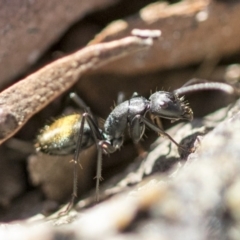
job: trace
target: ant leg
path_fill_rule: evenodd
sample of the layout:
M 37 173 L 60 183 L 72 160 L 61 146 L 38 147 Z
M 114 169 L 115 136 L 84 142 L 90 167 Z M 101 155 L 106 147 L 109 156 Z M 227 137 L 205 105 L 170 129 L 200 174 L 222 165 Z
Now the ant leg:
M 98 203 L 99 199 L 99 189 L 100 181 L 103 180 L 102 175 L 102 154 L 104 149 L 107 153 L 111 153 L 115 151 L 116 150 L 108 141 L 104 140 L 104 137 L 96 125 L 94 121 L 90 115 L 86 113 L 85 112 L 86 119 L 89 126 L 92 131 L 93 137 L 97 147 L 97 151 L 98 153 L 97 160 L 96 177 L 96 200 Z
M 101 179 L 101 173 L 102 151 L 101 146 L 97 143 L 102 140 L 103 140 L 103 136 L 99 130 L 94 120 L 90 114 L 85 112 L 82 116 L 79 133 L 76 144 L 76 150 L 74 154 L 73 161 L 74 166 L 73 167 L 73 188 L 72 197 L 65 211 L 61 212 L 60 215 L 64 215 L 66 214 L 70 211 L 74 204 L 74 202 L 77 197 L 77 195 L 78 173 L 77 168 L 79 164 L 80 166 L 79 155 L 81 151 L 84 128 L 84 127 L 86 120 L 92 132 L 94 140 L 97 146 L 98 150 L 98 154 L 97 173 L 97 199 L 99 199 L 98 193 L 99 191 L 99 182 Z
M 139 92 L 134 92 L 131 97 L 132 98 L 141 96 L 137 93 Z
M 116 105 L 118 105 L 124 102 L 125 98 L 125 96 L 124 92 L 120 92 L 122 91 L 118 92 L 117 103 Z M 136 92 L 134 92 L 131 97 L 132 98 L 137 97 L 140 95 Z
M 129 125 L 129 134 L 133 142 L 139 157 L 144 158 L 145 155 L 146 157 L 146 151 L 140 142 L 140 141 L 144 134 L 145 130 L 145 124 L 140 121 L 138 115 L 137 116 L 133 118 Z
M 132 120 L 130 123 L 130 131 L 129 129 L 130 136 L 135 144 L 139 142 L 143 135 L 145 131 L 145 125 L 142 121 L 141 123 L 141 115 L 136 115 Z
M 88 106 L 87 105 L 75 92 L 71 92 L 73 93 L 70 93 L 69 97 L 79 106 L 79 108 L 83 109 L 84 111 L 85 112 L 92 116 L 92 117 L 94 120 L 96 125 L 98 125 L 97 119 L 95 117 L 92 113 L 90 107 Z
M 125 99 L 125 95 L 124 92 L 120 91 L 121 92 L 118 92 L 117 102 L 116 105 L 118 105 L 122 103 L 122 101 L 123 103 Z
M 100 145 L 98 145 L 98 152 L 97 163 L 96 178 L 95 176 L 96 180 L 96 201 L 99 202 L 99 189 L 100 181 L 103 180 L 102 175 L 102 149 Z
M 70 211 L 74 204 L 74 202 L 77 197 L 77 192 L 78 174 L 78 168 L 77 170 L 78 164 L 80 164 L 79 160 L 79 156 L 81 149 L 83 134 L 84 127 L 85 121 L 85 117 L 84 113 L 82 119 L 80 126 L 79 134 L 77 140 L 76 146 L 77 146 L 75 151 L 74 156 L 72 161 L 74 165 L 73 166 L 73 190 L 71 199 L 67 206 L 66 210 L 65 210 L 58 215 L 64 215 L 68 213 Z
M 95 142 L 97 146 L 98 155 L 97 159 L 97 163 L 96 188 L 96 200 L 99 201 L 99 184 L 100 180 L 102 180 L 101 172 L 102 166 L 102 151 L 101 147 L 98 143 L 98 139 L 99 140 L 103 139 L 103 137 L 99 131 L 98 128 L 97 120 L 95 118 L 93 119 L 90 108 L 86 105 L 84 101 L 75 93 L 74 92 L 70 94 L 70 98 L 80 107 L 83 108 L 86 112 L 84 115 L 84 119 L 86 118 L 91 130 L 92 130 L 93 135 Z M 121 92 L 118 97 L 118 102 L 121 97 L 124 98 L 124 96 Z M 79 154 L 80 153 L 76 153 L 78 157 Z
M 89 113 L 90 109 L 86 104 L 75 92 L 71 92 L 69 95 L 69 96 L 71 99 L 72 100 L 76 103 L 79 107 L 80 108 L 84 110 Z
M 158 127 L 152 123 L 147 119 L 144 117 L 140 115 L 137 115 L 136 117 L 140 123 L 141 122 L 142 122 L 148 126 L 149 128 L 158 133 L 160 133 L 164 135 L 178 147 L 185 151 L 190 152 L 192 151 L 190 151 L 176 142 L 172 137 L 163 130 Z
M 125 96 L 124 92 L 120 92 L 122 91 L 118 92 L 118 95 L 116 105 L 114 102 L 114 106 L 117 106 L 125 101 Z M 134 92 L 131 97 L 130 99 L 133 98 L 137 97 L 140 95 L 136 92 Z
M 105 140 L 100 140 L 97 145 L 98 151 L 97 165 L 96 176 L 96 200 L 98 203 L 99 199 L 99 187 L 100 181 L 104 180 L 103 179 L 102 174 L 102 156 L 103 150 L 107 153 L 109 154 L 114 152 L 117 150 L 109 142 Z

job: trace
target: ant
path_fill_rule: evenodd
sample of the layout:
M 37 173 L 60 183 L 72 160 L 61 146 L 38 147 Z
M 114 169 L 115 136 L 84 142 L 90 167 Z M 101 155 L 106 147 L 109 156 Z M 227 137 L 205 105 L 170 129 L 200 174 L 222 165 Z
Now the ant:
M 171 141 L 178 147 L 186 151 L 192 152 L 179 144 L 168 134 L 162 129 L 150 121 L 145 115 L 149 113 L 154 116 L 169 119 L 172 121 L 183 120 L 191 121 L 193 118 L 193 111 L 183 97 L 186 94 L 198 91 L 207 90 L 218 90 L 223 91 L 229 94 L 235 94 L 234 88 L 228 84 L 215 82 L 208 82 L 203 80 L 193 79 L 186 83 L 182 87 L 171 92 L 163 91 L 158 91 L 152 94 L 148 99 L 135 93 L 131 98 L 117 105 L 112 111 L 107 118 L 102 129 L 99 128 L 96 120 L 93 116 L 90 110 L 78 96 L 74 92 L 69 96 L 80 106 L 84 109 L 84 114 L 74 114 L 60 118 L 48 126 L 45 126 L 37 138 L 37 143 L 35 144 L 36 150 L 52 155 L 61 155 L 74 154 L 72 162 L 74 163 L 73 170 L 73 189 L 72 198 L 63 214 L 68 213 L 72 207 L 77 196 L 77 167 L 80 163 L 79 157 L 80 151 L 89 147 L 96 143 L 98 153 L 97 160 L 96 185 L 96 200 L 99 201 L 99 184 L 102 179 L 102 154 L 109 154 L 114 152 L 123 145 L 125 128 L 128 128 L 130 136 L 134 143 L 138 143 L 144 134 L 146 126 L 156 132 L 167 137 Z

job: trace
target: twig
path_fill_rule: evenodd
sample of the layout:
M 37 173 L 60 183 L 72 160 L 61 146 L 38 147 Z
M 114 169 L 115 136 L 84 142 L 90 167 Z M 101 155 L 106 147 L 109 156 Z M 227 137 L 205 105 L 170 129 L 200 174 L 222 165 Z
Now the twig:
M 0 93 L 0 144 L 15 134 L 28 120 L 31 117 L 73 85 L 84 73 L 89 72 L 107 63 L 116 59 L 144 49 L 152 45 L 152 39 L 155 38 L 154 34 L 150 34 L 149 38 L 139 36 L 133 36 L 106 43 L 89 46 L 73 54 L 58 60 L 46 66 L 40 70 L 34 73 Z

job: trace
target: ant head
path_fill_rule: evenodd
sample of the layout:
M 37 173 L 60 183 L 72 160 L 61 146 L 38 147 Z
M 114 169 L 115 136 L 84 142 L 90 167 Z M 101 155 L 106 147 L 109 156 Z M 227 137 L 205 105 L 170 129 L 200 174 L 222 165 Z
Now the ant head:
M 180 119 L 187 120 L 191 121 L 193 118 L 193 114 L 192 110 L 184 100 L 184 97 L 179 98 L 176 94 L 168 92 L 162 91 L 158 91 L 150 96 L 150 109 L 149 109 L 152 114 L 163 118 L 171 119 L 172 121 L 176 121 Z

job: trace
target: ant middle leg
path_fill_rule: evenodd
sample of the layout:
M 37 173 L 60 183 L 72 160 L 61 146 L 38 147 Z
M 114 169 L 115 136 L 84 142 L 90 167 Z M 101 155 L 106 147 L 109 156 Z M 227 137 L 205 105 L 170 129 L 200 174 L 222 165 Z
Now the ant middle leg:
M 76 146 L 77 146 L 75 151 L 74 156 L 71 162 L 73 163 L 73 189 L 71 199 L 68 204 L 66 210 L 65 210 L 62 212 L 60 212 L 60 215 L 64 215 L 68 213 L 72 208 L 74 204 L 75 199 L 76 199 L 78 194 L 77 193 L 78 185 L 77 187 L 78 181 L 78 168 L 77 170 L 78 165 L 80 165 L 79 157 L 80 151 L 81 153 L 81 148 L 83 140 L 84 128 L 86 116 L 85 118 L 84 114 L 83 114 L 80 126 L 79 134 L 77 139 Z
M 104 139 L 100 129 L 99 131 L 95 121 L 89 113 L 86 112 L 82 114 L 81 122 L 80 123 L 80 127 L 76 143 L 76 149 L 73 158 L 74 159 L 70 162 L 73 162 L 73 188 L 71 200 L 67 206 L 66 210 L 60 213 L 60 215 L 64 215 L 68 213 L 70 211 L 74 204 L 75 199 L 76 199 L 78 194 L 77 193 L 78 185 L 77 187 L 78 181 L 78 171 L 77 167 L 80 165 L 81 167 L 79 156 L 82 149 L 88 147 L 93 144 L 95 143 L 97 146 L 99 154 L 97 155 L 102 155 L 102 152 L 98 145 L 98 142 Z M 98 165 L 102 166 L 101 165 L 101 157 L 98 157 Z M 98 183 L 101 180 L 97 179 Z M 86 138 L 88 138 L 87 142 Z M 86 146 L 83 145 L 85 144 Z

